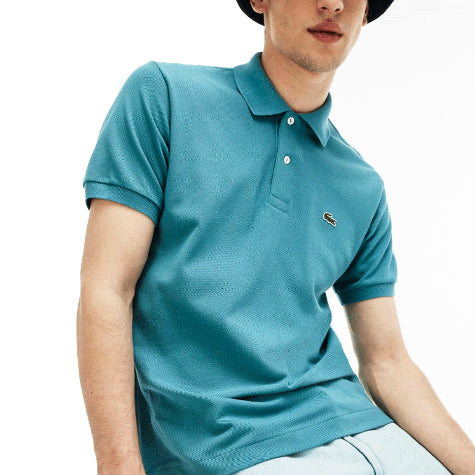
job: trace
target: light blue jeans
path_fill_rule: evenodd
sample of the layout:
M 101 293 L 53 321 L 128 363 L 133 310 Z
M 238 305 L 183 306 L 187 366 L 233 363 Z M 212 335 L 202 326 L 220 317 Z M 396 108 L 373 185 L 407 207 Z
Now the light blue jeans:
M 452 474 L 435 457 L 397 424 L 393 422 L 378 428 L 342 437 L 315 448 L 268 460 L 238 472 L 234 475 L 364 475 L 443 475 Z

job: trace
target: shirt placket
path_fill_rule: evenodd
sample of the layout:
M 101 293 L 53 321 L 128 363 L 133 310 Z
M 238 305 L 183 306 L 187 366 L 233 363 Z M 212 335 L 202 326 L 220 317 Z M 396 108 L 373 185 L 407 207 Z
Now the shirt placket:
M 277 129 L 277 149 L 274 164 L 274 168 L 271 182 L 269 198 L 269 203 L 284 212 L 288 212 L 292 194 L 295 171 L 294 170 L 297 165 L 299 160 L 296 134 L 297 130 L 295 112 L 289 111 L 281 116 Z

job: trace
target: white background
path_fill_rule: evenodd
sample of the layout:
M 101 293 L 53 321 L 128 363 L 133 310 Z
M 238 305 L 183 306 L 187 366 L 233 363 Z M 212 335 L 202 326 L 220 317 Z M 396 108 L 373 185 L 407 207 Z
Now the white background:
M 2 311 L 4 322 L 1 337 L 3 449 L 0 464 L 1 473 L 94 474 L 96 469 L 93 447 L 79 382 L 76 351 L 76 313 L 79 294 L 79 273 L 88 214 L 82 182 L 100 127 L 122 84 L 134 69 L 151 60 L 232 67 L 246 62 L 263 47 L 263 27 L 247 18 L 233 1 L 96 1 L 67 2 L 43 1 L 12 2 L 2 8 L 0 36 L 2 47 L 1 101 L 2 213 Z M 384 16 L 363 28 L 357 44 L 337 72 L 331 88 L 333 106 L 330 117 L 341 133 L 384 178 L 393 226 L 393 246 L 398 266 L 396 301 L 404 338 L 412 358 L 425 373 L 445 407 L 475 442 L 475 420 L 472 389 L 475 357 L 474 264 L 474 183 L 475 85 L 473 21 L 475 6 L 471 0 L 396 0 Z M 357 365 L 342 307 L 331 289 L 327 294 L 333 311 L 333 325 L 356 372 Z

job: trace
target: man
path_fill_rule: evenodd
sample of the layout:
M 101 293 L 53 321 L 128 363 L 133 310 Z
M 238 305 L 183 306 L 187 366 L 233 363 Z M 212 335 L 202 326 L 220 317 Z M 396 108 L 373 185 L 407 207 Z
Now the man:
M 83 182 L 90 212 L 81 271 L 81 292 L 78 310 L 78 352 L 81 381 L 100 474 L 257 474 L 446 473 L 475 474 L 475 447 L 439 401 L 424 375 L 410 358 L 400 332 L 394 297 L 397 268 L 392 248 L 391 223 L 383 179 L 341 136 L 330 120 L 332 77 L 355 43 L 362 27 L 385 12 L 392 0 L 298 0 L 238 0 L 238 4 L 247 15 L 264 26 L 264 48 L 247 63 L 230 68 L 150 61 L 132 72 L 105 118 Z M 333 286 L 346 312 L 359 365 L 358 377 L 352 370 L 331 324 L 331 314 L 325 292 Z

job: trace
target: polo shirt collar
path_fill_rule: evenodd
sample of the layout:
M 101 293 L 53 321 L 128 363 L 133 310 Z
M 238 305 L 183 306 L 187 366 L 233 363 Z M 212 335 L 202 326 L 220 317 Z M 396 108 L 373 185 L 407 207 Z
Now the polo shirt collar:
M 246 101 L 251 111 L 255 115 L 273 115 L 292 110 L 275 88 L 262 65 L 261 58 L 262 52 L 257 52 L 252 57 L 248 63 L 238 65 L 233 68 L 235 80 L 238 88 L 240 92 Z M 323 146 L 326 146 L 330 133 L 328 119 L 332 104 L 332 100 L 330 92 L 328 92 L 327 98 L 323 105 L 317 109 L 307 113 L 296 113 L 307 122 L 317 136 Z

